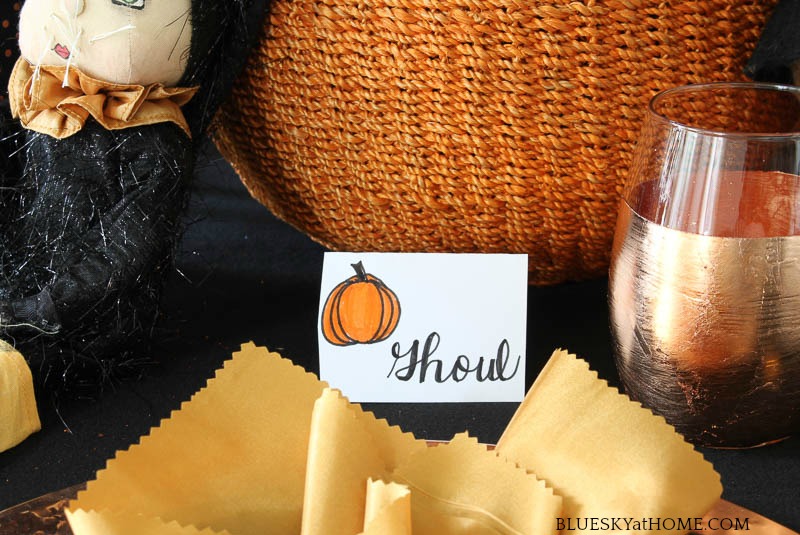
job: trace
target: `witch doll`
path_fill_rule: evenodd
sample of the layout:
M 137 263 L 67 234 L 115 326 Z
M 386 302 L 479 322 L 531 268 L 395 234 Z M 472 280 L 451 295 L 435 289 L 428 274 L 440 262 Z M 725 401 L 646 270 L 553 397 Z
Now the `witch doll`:
M 171 265 L 192 176 L 196 150 L 206 128 L 244 60 L 253 36 L 263 23 L 264 0 L 27 0 L 22 7 L 19 25 L 19 58 L 9 80 L 10 109 L 22 128 L 13 154 L 0 155 L 7 164 L 0 182 L 0 336 L 27 357 L 36 376 L 66 384 L 87 378 L 101 383 L 111 371 L 146 352 L 158 315 L 160 294 Z

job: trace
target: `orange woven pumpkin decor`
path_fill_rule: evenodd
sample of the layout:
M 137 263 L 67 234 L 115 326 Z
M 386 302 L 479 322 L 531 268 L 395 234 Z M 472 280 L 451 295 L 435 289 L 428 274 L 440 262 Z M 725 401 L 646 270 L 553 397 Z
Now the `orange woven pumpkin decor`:
M 620 195 L 647 101 L 659 90 L 688 83 L 738 80 L 776 0 L 694 0 L 689 2 L 654 0 L 385 0 L 274 0 L 259 44 L 218 118 L 214 138 L 221 153 L 233 166 L 253 195 L 280 217 L 333 250 L 528 253 L 530 282 L 548 284 L 605 275 Z
M 322 333 L 326 340 L 332 344 L 341 346 L 382 342 L 391 335 L 397 326 L 400 316 L 400 304 L 396 294 L 379 279 L 365 272 L 362 262 L 352 265 L 357 274 L 337 285 L 327 298 L 322 313 Z

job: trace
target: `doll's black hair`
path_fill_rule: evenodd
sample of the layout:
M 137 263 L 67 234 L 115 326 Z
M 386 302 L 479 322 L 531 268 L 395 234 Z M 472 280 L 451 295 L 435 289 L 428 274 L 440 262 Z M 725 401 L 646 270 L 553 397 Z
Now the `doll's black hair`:
M 183 108 L 195 139 L 199 139 L 207 128 L 220 104 L 229 91 L 237 75 L 244 66 L 249 51 L 263 27 L 267 6 L 267 0 L 192 0 L 191 15 L 193 32 L 187 68 L 180 84 L 184 86 L 200 86 L 199 93 Z

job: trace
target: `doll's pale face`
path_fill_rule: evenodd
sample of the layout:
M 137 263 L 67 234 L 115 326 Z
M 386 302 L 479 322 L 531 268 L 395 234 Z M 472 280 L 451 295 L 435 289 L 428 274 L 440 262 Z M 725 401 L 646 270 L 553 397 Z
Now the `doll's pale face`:
M 24 58 L 34 65 L 70 65 L 95 78 L 115 83 L 144 85 L 157 82 L 170 86 L 176 85 L 185 71 L 191 40 L 191 0 L 27 0 L 23 6 L 20 17 L 20 49 Z

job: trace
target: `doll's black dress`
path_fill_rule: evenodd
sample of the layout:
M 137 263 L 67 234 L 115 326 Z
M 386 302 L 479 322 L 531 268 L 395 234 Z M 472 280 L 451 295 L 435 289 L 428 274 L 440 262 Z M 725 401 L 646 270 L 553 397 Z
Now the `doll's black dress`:
M 177 125 L 166 123 L 110 131 L 90 119 L 79 133 L 61 141 L 37 132 L 25 132 L 24 169 L 15 185 L 6 179 L 4 224 L 0 228 L 2 251 L 0 258 L 0 336 L 13 339 L 26 355 L 45 355 L 42 361 L 59 373 L 69 369 L 106 368 L 101 360 L 120 348 L 142 351 L 155 323 L 161 289 L 180 230 L 180 218 L 185 206 L 194 159 L 191 140 Z

